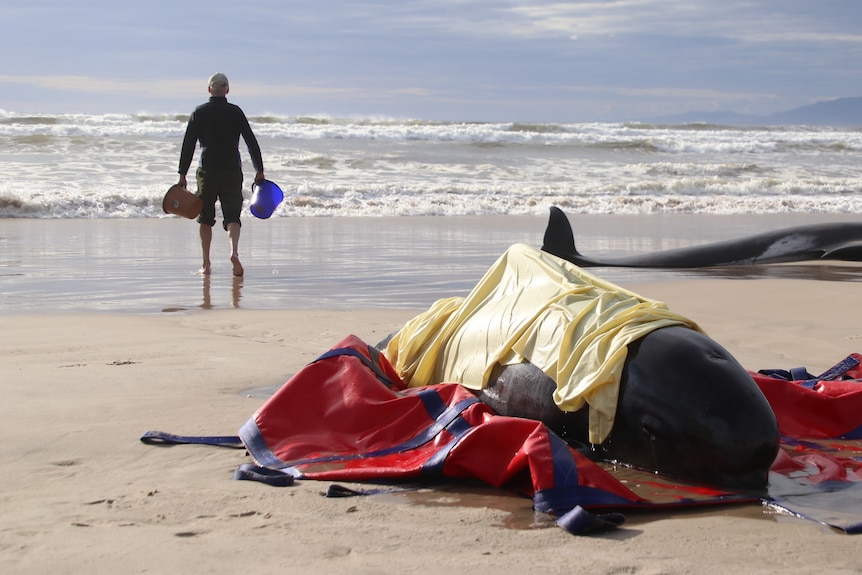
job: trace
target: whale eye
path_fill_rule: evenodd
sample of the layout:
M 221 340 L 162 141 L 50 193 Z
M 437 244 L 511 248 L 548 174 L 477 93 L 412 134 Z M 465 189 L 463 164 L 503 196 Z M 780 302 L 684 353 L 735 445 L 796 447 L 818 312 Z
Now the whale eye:
M 642 419 L 642 430 L 647 437 L 652 441 L 655 441 L 661 434 L 661 430 L 663 426 L 660 420 L 651 415 L 644 415 Z

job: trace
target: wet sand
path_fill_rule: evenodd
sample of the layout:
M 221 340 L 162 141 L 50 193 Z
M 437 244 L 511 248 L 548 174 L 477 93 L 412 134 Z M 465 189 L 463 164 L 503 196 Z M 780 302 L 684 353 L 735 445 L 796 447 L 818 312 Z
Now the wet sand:
M 314 220 L 249 222 L 240 248 L 247 274 L 238 287 L 231 278 L 226 246 L 208 282 L 193 273 L 199 265 L 193 224 L 175 219 L 135 221 L 0 221 L 0 303 L 3 311 L 0 425 L 7 443 L 0 454 L 5 471 L 0 519 L 0 568 L 5 573 L 239 572 L 248 569 L 289 569 L 312 573 L 482 573 L 486 572 L 599 573 L 858 573 L 858 539 L 808 521 L 773 515 L 756 506 L 634 515 L 624 528 L 600 536 L 576 537 L 544 524 L 531 525 L 529 504 L 504 494 L 451 490 L 346 499 L 324 499 L 325 484 L 308 481 L 283 489 L 230 480 L 234 469 L 247 459 L 242 451 L 200 446 L 154 447 L 141 444 L 137 437 L 149 428 L 190 435 L 233 435 L 263 401 L 247 390 L 277 385 L 350 332 L 374 343 L 437 298 L 466 292 L 502 249 L 516 241 L 540 244 L 544 218 L 506 218 L 386 220 Z M 695 320 L 749 369 L 805 366 L 818 373 L 861 347 L 859 267 L 812 264 L 758 270 L 699 273 L 620 272 L 612 279 Z M 634 224 L 621 234 L 625 218 L 584 223 L 583 252 L 618 252 L 621 245 L 644 246 L 675 229 L 683 242 L 711 236 L 742 229 L 740 223 L 718 217 Z M 748 232 L 776 222 L 753 218 Z
M 227 236 L 218 226 L 213 232 L 213 274 L 206 278 L 195 273 L 201 265 L 196 223 L 179 218 L 122 220 L 0 220 L 0 313 L 39 311 L 92 311 L 116 313 L 160 313 L 164 311 L 237 308 L 248 309 L 312 309 L 425 308 L 438 298 L 466 294 L 501 253 L 516 241 L 540 247 L 548 218 L 541 216 L 462 216 L 456 217 L 244 219 L 240 249 L 246 276 L 238 281 L 232 278 Z M 736 238 L 767 230 L 805 223 L 858 220 L 854 215 L 756 216 L 570 216 L 579 250 L 591 256 L 618 256 Z M 833 262 L 827 265 L 814 264 L 668 271 L 602 268 L 596 271 L 602 278 L 624 285 L 667 280 L 725 278 L 803 278 L 833 281 L 856 281 L 862 279 L 860 267 Z

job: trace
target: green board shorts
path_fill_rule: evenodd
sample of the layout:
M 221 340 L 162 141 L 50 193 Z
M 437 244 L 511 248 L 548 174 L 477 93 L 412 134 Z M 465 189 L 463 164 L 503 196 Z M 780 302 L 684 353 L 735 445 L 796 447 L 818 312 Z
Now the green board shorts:
M 216 224 L 215 213 L 215 205 L 217 200 L 220 204 L 223 216 L 223 226 L 226 231 L 228 223 L 236 223 L 241 225 L 240 218 L 243 202 L 242 186 L 243 180 L 242 168 L 215 170 L 198 168 L 196 172 L 197 190 L 196 194 L 201 198 L 203 206 L 197 219 L 198 223 L 212 226 Z

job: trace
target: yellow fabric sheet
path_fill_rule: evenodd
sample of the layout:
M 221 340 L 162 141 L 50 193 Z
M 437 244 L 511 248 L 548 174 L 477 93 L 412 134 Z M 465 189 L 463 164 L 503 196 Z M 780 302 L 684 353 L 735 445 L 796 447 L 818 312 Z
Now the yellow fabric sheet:
M 476 391 L 486 387 L 495 364 L 507 365 L 527 361 L 537 366 L 558 383 L 553 399 L 563 411 L 576 411 L 587 403 L 590 408 L 590 443 L 604 442 L 613 425 L 619 385 L 628 344 L 655 329 L 672 325 L 685 325 L 699 330 L 695 323 L 669 310 L 664 303 L 644 298 L 595 276 L 564 260 L 523 244 L 515 244 L 503 254 L 467 296 L 438 300 L 431 308 L 412 319 L 390 340 L 385 354 L 410 387 L 444 382 L 459 383 Z

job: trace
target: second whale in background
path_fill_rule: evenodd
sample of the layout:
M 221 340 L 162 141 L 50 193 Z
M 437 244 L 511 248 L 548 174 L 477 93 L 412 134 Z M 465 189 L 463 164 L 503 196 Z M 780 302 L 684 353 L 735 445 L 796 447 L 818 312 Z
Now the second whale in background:
M 564 212 L 557 207 L 551 207 L 549 221 L 544 236 L 542 250 L 582 267 L 680 268 L 692 268 L 735 265 L 752 265 L 823 260 L 862 261 L 862 222 L 824 223 L 781 229 L 732 240 L 635 255 L 604 259 L 591 258 L 578 252 L 570 222 Z

